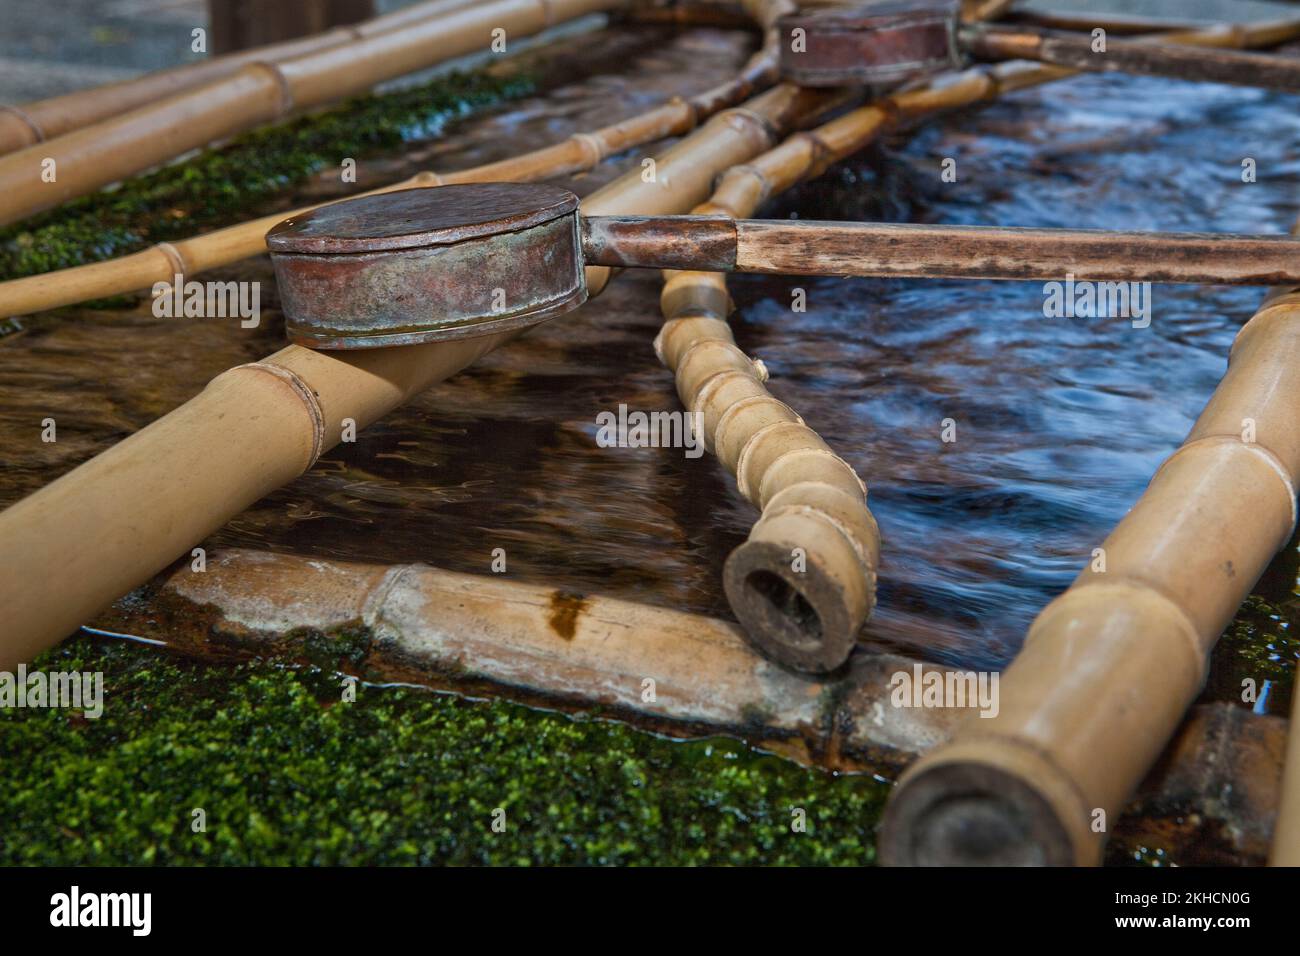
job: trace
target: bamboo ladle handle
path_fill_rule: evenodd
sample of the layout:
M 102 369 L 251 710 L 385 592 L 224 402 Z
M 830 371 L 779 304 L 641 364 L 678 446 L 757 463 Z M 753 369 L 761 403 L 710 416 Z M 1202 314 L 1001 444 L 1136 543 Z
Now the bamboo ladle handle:
M 585 263 L 595 265 L 777 274 L 1030 280 L 1097 280 L 1259 285 L 1300 283 L 1300 240 L 1289 237 L 1206 233 L 1168 233 L 1034 228 L 728 219 L 690 216 L 659 217 L 586 217 L 581 222 Z
M 328 205 L 282 222 L 266 234 L 292 341 L 317 348 L 356 349 L 475 337 L 534 325 L 580 306 L 588 298 L 584 266 L 810 275 L 1073 280 L 1120 280 L 1277 285 L 1300 284 L 1300 241 L 1289 237 L 754 220 L 704 216 L 581 216 L 577 197 L 563 188 L 538 184 L 491 183 L 393 191 Z

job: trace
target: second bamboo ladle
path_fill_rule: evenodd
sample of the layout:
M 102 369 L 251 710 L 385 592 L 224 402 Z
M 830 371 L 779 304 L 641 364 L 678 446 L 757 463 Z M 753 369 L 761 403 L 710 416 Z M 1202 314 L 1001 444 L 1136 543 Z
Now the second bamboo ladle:
M 1300 89 L 1300 59 L 1258 53 L 1190 48 L 1144 40 L 1105 40 L 1104 49 L 1096 49 L 1094 36 L 1080 33 L 1023 29 L 978 23 L 960 24 L 957 0 L 886 0 L 850 8 L 803 11 L 785 16 L 777 23 L 782 35 L 781 64 L 784 77 L 804 86 L 886 85 L 957 67 L 970 59 L 990 61 L 1026 59 L 1082 71 L 1113 71 L 1295 91 Z
M 807 275 L 1174 282 L 1263 285 L 1300 284 L 1300 241 L 1287 236 L 1129 232 L 743 219 L 700 216 L 580 216 L 578 196 L 562 188 L 542 184 L 488 183 L 409 189 L 343 201 L 283 221 L 266 234 L 290 337 L 297 344 L 326 349 L 356 349 L 464 338 L 531 326 L 580 306 L 588 298 L 583 266 L 600 266 Z

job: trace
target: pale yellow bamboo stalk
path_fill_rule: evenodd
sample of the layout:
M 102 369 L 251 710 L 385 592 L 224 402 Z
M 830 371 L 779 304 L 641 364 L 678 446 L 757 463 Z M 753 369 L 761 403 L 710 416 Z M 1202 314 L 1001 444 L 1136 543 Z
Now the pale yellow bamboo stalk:
M 245 65 L 231 75 L 0 157 L 0 225 L 8 224 L 131 175 L 220 138 L 287 115 L 294 110 L 313 107 L 365 91 L 373 85 L 488 46 L 494 29 L 505 29 L 508 37 L 528 36 L 587 14 L 617 9 L 631 0 L 496 0 L 369 36 L 343 46 L 325 48 L 276 63 L 261 61 Z
M 122 257 L 16 279 L 0 283 L 0 316 L 24 315 L 92 299 L 130 293 L 231 263 L 265 253 L 265 233 L 282 219 L 309 211 L 318 206 L 303 206 L 172 243 L 163 243 Z M 573 134 L 562 142 L 507 159 L 440 176 L 429 170 L 394 184 L 357 195 L 366 195 L 414 187 L 473 182 L 528 181 L 571 174 L 592 169 L 605 158 L 660 139 L 685 134 L 719 110 L 732 105 L 773 81 L 777 67 L 770 48 L 754 56 L 737 78 L 685 100 L 676 98 L 628 119 L 591 132 Z
M 346 421 L 361 429 L 427 386 L 452 374 L 507 339 L 507 333 L 484 337 L 400 348 L 324 353 L 291 345 L 259 362 L 226 371 L 188 403 L 0 514 L 0 607 L 5 607 L 5 627 L 0 632 L 0 669 L 26 659 L 63 637 L 260 498 L 304 472 L 323 451 L 339 442 Z M 785 131 L 839 101 L 839 95 L 781 85 L 736 108 L 719 114 L 656 159 L 658 175 L 649 182 L 637 168 L 589 196 L 582 206 L 587 213 L 682 213 L 705 199 L 714 175 L 770 147 L 774 131 Z M 608 270 L 591 270 L 592 294 L 604 287 Z
M 230 75 L 247 64 L 262 61 L 275 62 L 337 46 L 469 6 L 476 0 L 428 0 L 358 24 L 339 27 L 322 33 L 240 51 L 150 73 L 135 78 L 15 106 L 0 106 L 0 155 L 41 142 L 175 94 Z
M 1300 681 L 1293 683 L 1293 701 L 1279 803 L 1274 831 L 1270 865 L 1275 866 L 1300 867 Z
M 886 812 L 881 847 L 888 860 L 898 863 L 1097 864 L 1111 822 L 1164 747 L 1205 680 L 1209 652 L 1273 556 L 1287 543 L 1296 525 L 1296 483 L 1300 468 L 1300 367 L 1292 360 L 1300 347 L 1300 290 L 1280 290 L 1271 295 L 1236 337 L 1227 372 L 1182 447 L 1165 461 L 1136 505 L 1103 543 L 1088 569 L 1035 619 L 1019 655 L 1001 678 L 1001 710 L 996 718 L 967 723 L 948 744 L 925 757 L 905 773 Z

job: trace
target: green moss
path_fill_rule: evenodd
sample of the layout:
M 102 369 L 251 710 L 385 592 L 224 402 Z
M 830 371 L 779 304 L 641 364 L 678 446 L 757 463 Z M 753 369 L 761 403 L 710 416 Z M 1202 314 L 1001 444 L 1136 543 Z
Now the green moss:
M 483 73 L 451 74 L 398 93 L 357 97 L 331 109 L 246 133 L 221 147 L 207 150 L 193 158 L 129 180 L 119 188 L 100 192 L 0 231 L 0 278 L 15 278 L 127 254 L 157 242 L 175 240 L 250 217 L 258 203 L 285 190 L 328 166 L 338 168 L 346 157 L 357 159 L 439 134 L 449 122 L 534 89 L 529 77 L 496 78 Z
M 45 655 L 38 665 L 49 670 L 97 670 L 105 672 L 104 715 L 96 721 L 62 710 L 0 710 L 0 758 L 8 777 L 0 793 L 0 864 L 474 864 L 861 864 L 874 860 L 873 832 L 886 789 L 868 777 L 836 777 L 752 752 L 726 739 L 678 743 L 601 720 L 577 720 L 502 702 L 476 702 L 412 689 L 360 686 L 354 703 L 341 702 L 341 679 L 335 673 L 263 661 L 234 667 L 185 661 L 151 648 L 81 638 Z M 190 829 L 195 807 L 206 812 L 206 833 Z M 792 832 L 795 808 L 806 813 L 806 832 Z M 491 829 L 497 809 L 504 810 L 505 832 Z
M 1243 681 L 1252 679 L 1257 695 L 1268 689 L 1267 712 L 1286 716 L 1290 712 L 1297 662 L 1300 657 L 1300 642 L 1292 628 L 1296 613 L 1295 601 L 1286 601 L 1276 604 L 1255 592 L 1247 598 L 1220 639 L 1214 651 L 1208 695 L 1215 699 L 1242 702 Z
M 364 626 L 356 625 L 324 633 L 313 629 L 301 633 L 291 632 L 285 636 L 286 643 L 299 645 L 306 659 L 318 667 L 330 670 L 345 668 L 352 671 L 368 656 L 374 637 Z

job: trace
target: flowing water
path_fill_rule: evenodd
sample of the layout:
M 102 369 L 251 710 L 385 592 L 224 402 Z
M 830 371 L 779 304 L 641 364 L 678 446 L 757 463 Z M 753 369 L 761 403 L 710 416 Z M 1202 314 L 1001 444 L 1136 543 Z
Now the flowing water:
M 795 408 L 865 478 L 884 539 L 879 607 L 865 634 L 873 645 L 952 664 L 996 668 L 1012 658 L 1036 612 L 1067 585 L 1189 429 L 1222 374 L 1233 336 L 1264 295 L 1256 288 L 1155 286 L 1149 328 L 1126 320 L 1045 318 L 1042 283 L 737 277 L 732 283 L 737 342 L 769 365 L 772 392 Z M 596 301 L 513 342 L 325 455 L 311 472 L 231 521 L 206 546 L 238 546 L 373 562 L 424 562 L 459 571 L 488 573 L 494 547 L 506 549 L 510 577 L 727 617 L 719 572 L 728 553 L 746 537 L 756 515 L 715 460 L 686 458 L 681 449 L 598 448 L 596 417 L 601 411 L 678 409 L 672 378 L 650 347 L 659 324 L 657 275 L 627 273 Z M 1282 233 L 1300 210 L 1300 121 L 1294 97 L 1209 85 L 1099 75 L 1048 85 L 890 139 L 770 204 L 765 215 L 941 223 Z M 268 264 L 257 260 L 209 276 L 262 281 L 264 327 L 244 332 L 229 321 L 156 319 L 145 302 L 133 309 L 69 311 L 0 342 L 0 504 L 9 504 L 188 398 L 223 368 L 273 352 L 282 336 Z M 747 52 L 734 35 L 712 30 L 644 32 L 634 43 L 625 32 L 582 44 L 604 73 L 574 79 L 371 169 L 389 180 L 422 168 L 455 169 L 549 142 L 723 79 Z M 1297 583 L 1293 545 L 1265 576 L 1272 625 L 1255 651 L 1293 669 L 1295 649 L 1285 641 Z M 640 161 L 637 152 L 571 183 L 584 194 Z M 52 414 L 60 422 L 57 445 L 39 443 L 40 420 Z M 1241 181 L 1246 158 L 1254 160 L 1258 182 Z M 945 158 L 955 160 L 956 182 L 941 178 Z

